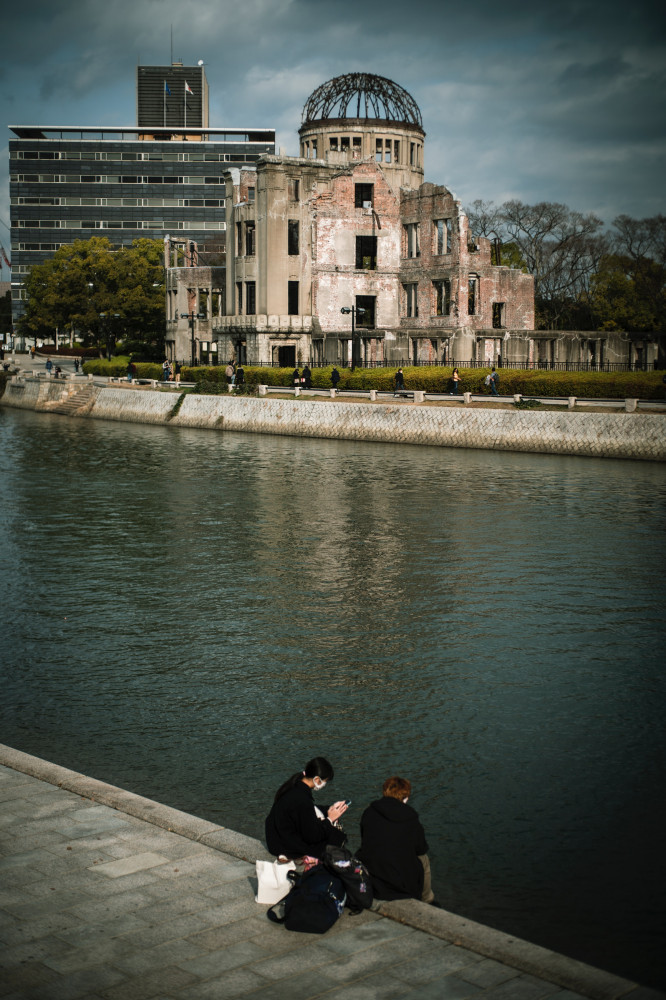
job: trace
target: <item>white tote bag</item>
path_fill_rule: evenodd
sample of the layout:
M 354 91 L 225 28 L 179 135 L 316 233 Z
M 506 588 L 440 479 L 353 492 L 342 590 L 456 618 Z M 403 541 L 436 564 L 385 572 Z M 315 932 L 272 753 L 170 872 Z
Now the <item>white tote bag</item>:
M 292 887 L 292 883 L 288 878 L 288 871 L 295 870 L 296 866 L 293 861 L 285 862 L 257 860 L 256 865 L 257 880 L 258 884 L 257 894 L 255 898 L 257 903 L 272 905 L 278 902 L 286 896 Z

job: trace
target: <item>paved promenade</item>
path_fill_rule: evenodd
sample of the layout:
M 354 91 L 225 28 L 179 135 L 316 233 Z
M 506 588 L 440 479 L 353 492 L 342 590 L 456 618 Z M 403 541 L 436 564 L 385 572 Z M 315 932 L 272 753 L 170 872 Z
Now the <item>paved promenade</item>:
M 243 857 L 267 856 L 257 841 L 5 747 L 0 749 L 0 894 L 0 996 L 8 1000 L 197 1000 L 241 997 L 256 1000 L 306 1000 L 320 996 L 332 1000 L 381 1000 L 400 997 L 422 1000 L 540 1000 L 578 1000 L 583 997 L 646 999 L 663 996 L 621 979 L 485 929 L 457 917 L 413 901 L 393 907 L 393 918 L 373 912 L 344 917 L 324 936 L 291 933 L 265 919 L 266 907 L 254 903 L 254 865 Z M 506 963 L 485 956 L 499 947 L 511 952 Z M 481 951 L 467 946 L 476 933 Z M 568 982 L 579 984 L 580 991 L 562 987 Z M 540 975 L 519 970 L 543 968 Z

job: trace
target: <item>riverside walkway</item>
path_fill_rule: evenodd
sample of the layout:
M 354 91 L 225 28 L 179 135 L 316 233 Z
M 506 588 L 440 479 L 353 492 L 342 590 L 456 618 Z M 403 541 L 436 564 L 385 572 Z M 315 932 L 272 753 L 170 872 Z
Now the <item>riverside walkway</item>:
M 13 749 L 0 745 L 0 996 L 7 1000 L 221 1000 L 238 997 L 266 1000 L 387 1000 L 401 997 L 416 1000 L 578 1000 L 582 998 L 652 1000 L 664 995 L 415 901 L 382 905 L 381 911 L 351 917 L 346 913 L 325 936 L 294 934 L 266 920 L 266 907 L 254 903 L 254 858 L 267 856 L 260 842 Z

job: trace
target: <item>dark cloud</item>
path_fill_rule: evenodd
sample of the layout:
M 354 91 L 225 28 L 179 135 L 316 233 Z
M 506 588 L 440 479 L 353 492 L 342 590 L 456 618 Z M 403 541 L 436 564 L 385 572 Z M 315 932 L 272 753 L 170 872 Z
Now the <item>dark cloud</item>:
M 368 0 L 244 0 L 241 7 L 230 2 L 167 0 L 60 0 L 34 0 L 5 19 L 2 100 L 7 123 L 127 125 L 135 120 L 135 66 L 170 62 L 173 25 L 173 54 L 190 64 L 204 58 L 210 86 L 212 123 L 276 126 L 279 144 L 295 154 L 302 107 L 310 93 L 325 80 L 350 71 L 373 72 L 393 79 L 414 97 L 421 109 L 427 134 L 426 169 L 428 179 L 451 186 L 464 199 L 515 197 L 527 201 L 558 200 L 582 210 L 600 210 L 606 219 L 625 212 L 648 215 L 660 201 L 666 143 L 662 136 L 666 90 L 664 20 L 651 0 L 637 0 L 629 6 L 616 0 L 564 0 L 556 5 L 535 5 L 532 0 L 481 0 L 473 5 L 452 5 L 430 0 Z M 0 215 L 8 215 L 6 185 L 0 193 Z M 0 184 L 6 180 L 6 161 L 0 165 Z

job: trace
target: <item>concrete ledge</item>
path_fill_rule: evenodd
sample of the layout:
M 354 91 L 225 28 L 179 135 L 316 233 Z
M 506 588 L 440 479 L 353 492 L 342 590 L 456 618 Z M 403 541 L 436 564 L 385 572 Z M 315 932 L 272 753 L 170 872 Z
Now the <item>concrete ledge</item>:
M 442 909 L 434 908 L 415 899 L 380 903 L 376 911 L 385 916 L 467 949 L 595 1000 L 616 1000 L 636 996 L 637 984 L 573 959 Z
M 348 401 L 343 406 L 331 400 L 261 398 L 185 395 L 177 412 L 175 392 L 137 392 L 129 386 L 97 389 L 93 403 L 82 415 L 103 419 L 300 437 L 501 450 L 666 462 L 666 414 L 652 414 L 593 412 L 551 412 L 412 406 L 392 403 L 376 406 Z M 68 391 L 65 383 L 30 380 L 23 389 L 9 382 L 1 399 L 2 405 L 48 411 Z
M 435 908 L 414 899 L 379 903 L 375 910 L 381 915 L 462 947 L 595 1000 L 663 1000 L 665 994 L 639 986 L 635 983 L 442 909 Z M 263 844 L 255 839 L 31 755 L 0 744 L 0 764 L 70 791 L 250 863 L 258 859 L 272 859 Z

